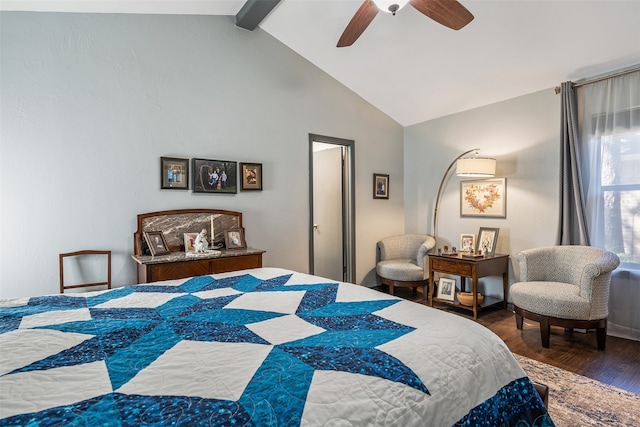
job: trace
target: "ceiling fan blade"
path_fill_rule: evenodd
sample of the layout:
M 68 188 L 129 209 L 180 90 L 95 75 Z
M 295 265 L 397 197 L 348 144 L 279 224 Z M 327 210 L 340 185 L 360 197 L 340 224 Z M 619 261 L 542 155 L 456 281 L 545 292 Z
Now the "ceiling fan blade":
M 409 2 L 412 6 L 425 15 L 439 23 L 454 30 L 459 30 L 473 20 L 474 16 L 461 4 L 455 0 L 410 0 Z
M 360 36 L 376 16 L 379 10 L 377 6 L 375 6 L 371 0 L 365 0 L 358 10 L 354 15 L 341 36 L 337 44 L 337 47 L 342 47 L 351 46 Z

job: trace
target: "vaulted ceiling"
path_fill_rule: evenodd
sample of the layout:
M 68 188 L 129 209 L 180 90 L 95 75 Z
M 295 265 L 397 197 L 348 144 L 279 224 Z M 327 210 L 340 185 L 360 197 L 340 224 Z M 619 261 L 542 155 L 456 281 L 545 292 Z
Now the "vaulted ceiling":
M 337 41 L 363 0 L 269 0 L 276 4 L 259 27 L 326 72 L 404 126 L 553 87 L 567 80 L 576 81 L 640 64 L 640 0 L 459 0 L 476 18 L 459 31 L 448 29 L 407 6 L 394 15 L 380 12 L 359 39 L 350 47 L 336 48 Z M 2 0 L 0 10 L 65 11 L 69 12 L 237 15 L 247 0 L 86 0 L 80 1 Z

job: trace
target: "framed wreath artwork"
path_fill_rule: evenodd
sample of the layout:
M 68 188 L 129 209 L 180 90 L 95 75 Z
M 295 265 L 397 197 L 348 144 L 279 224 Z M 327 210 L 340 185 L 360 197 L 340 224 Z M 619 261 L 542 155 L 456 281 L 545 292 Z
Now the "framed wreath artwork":
M 497 178 L 495 179 L 490 179 L 466 181 L 461 181 L 460 217 L 485 217 L 506 218 L 506 178 Z

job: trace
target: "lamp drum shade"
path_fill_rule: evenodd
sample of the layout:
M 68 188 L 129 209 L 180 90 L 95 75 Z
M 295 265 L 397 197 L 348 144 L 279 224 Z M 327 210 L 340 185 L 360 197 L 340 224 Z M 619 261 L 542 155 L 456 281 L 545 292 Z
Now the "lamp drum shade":
M 496 160 L 491 158 L 484 158 L 473 157 L 469 158 L 462 158 L 457 160 L 456 165 L 456 175 L 466 177 L 490 177 L 495 176 L 496 164 Z

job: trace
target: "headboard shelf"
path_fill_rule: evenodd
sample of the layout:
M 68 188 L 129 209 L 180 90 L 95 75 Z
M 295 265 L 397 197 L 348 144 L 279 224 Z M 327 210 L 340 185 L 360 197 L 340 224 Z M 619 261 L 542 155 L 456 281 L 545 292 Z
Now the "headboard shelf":
M 199 208 L 197 209 L 188 209 L 168 210 L 137 214 L 137 229 L 134 235 L 134 255 L 140 256 L 149 254 L 143 235 L 144 232 L 153 231 L 162 231 L 167 242 L 168 248 L 171 252 L 184 252 L 184 233 L 196 233 L 206 228 L 210 243 L 217 244 L 224 242 L 224 230 L 236 228 L 242 228 L 242 212 L 214 209 Z M 212 221 L 215 234 L 211 240 L 211 227 Z
M 185 253 L 184 242 L 184 233 L 198 233 L 204 228 L 211 237 L 211 228 L 214 228 L 214 245 L 224 242 L 225 230 L 242 228 L 242 212 L 201 208 L 197 209 L 189 209 L 169 210 L 137 214 L 137 229 L 134 235 L 134 253 L 132 257 L 136 263 L 138 283 L 147 283 L 227 272 L 262 267 L 262 257 L 264 250 L 252 248 L 233 249 L 207 252 L 201 254 Z M 170 253 L 165 255 L 150 256 L 143 234 L 151 231 L 163 231 Z

